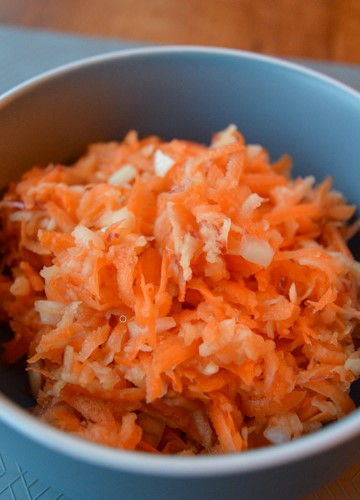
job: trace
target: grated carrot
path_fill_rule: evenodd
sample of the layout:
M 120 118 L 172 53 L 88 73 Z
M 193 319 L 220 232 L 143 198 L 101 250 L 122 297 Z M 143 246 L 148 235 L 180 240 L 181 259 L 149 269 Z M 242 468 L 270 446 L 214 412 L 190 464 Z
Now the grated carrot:
M 259 145 L 248 144 L 233 125 L 215 135 L 209 147 L 185 140 L 163 141 L 154 135 L 140 140 L 133 130 L 120 142 L 93 144 L 75 164 L 32 168 L 16 183 L 10 185 L 0 204 L 2 247 L 0 285 L 1 319 L 9 323 L 14 337 L 3 344 L 2 362 L 12 363 L 24 356 L 36 400 L 35 414 L 45 422 L 80 437 L 112 447 L 156 453 L 192 455 L 196 454 L 237 452 L 294 439 L 341 417 L 355 408 L 348 391 L 360 374 L 360 353 L 356 343 L 356 328 L 360 318 L 358 287 L 360 265 L 352 257 L 346 240 L 360 225 L 349 222 L 356 209 L 332 188 L 330 178 L 317 185 L 313 177 L 290 178 L 291 159 L 286 155 L 272 164 L 267 151 Z

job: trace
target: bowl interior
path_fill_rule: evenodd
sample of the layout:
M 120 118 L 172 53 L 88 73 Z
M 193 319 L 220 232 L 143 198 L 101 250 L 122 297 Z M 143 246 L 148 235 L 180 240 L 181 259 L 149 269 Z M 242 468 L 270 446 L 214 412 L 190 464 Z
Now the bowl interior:
M 169 49 L 144 49 L 119 53 L 69 66 L 33 82 L 4 97 L 0 102 L 0 157 L 3 185 L 16 178 L 32 165 L 74 161 L 90 142 L 121 139 L 128 130 L 137 129 L 140 135 L 157 134 L 166 139 L 177 138 L 208 142 L 213 133 L 234 122 L 249 143 L 259 143 L 268 148 L 273 160 L 286 151 L 292 156 L 294 163 L 294 175 L 315 175 L 319 181 L 331 174 L 336 188 L 344 193 L 350 201 L 360 206 L 360 193 L 357 177 L 360 166 L 360 97 L 343 86 L 306 70 L 259 56 L 223 50 L 173 48 Z M 0 390 L 23 407 L 33 405 L 22 362 L 12 367 L 0 366 Z M 360 407 L 360 380 L 352 387 L 352 397 Z M 360 260 L 360 237 L 353 239 L 351 247 L 356 257 Z M 1 333 L 2 341 L 8 333 L 4 329 Z

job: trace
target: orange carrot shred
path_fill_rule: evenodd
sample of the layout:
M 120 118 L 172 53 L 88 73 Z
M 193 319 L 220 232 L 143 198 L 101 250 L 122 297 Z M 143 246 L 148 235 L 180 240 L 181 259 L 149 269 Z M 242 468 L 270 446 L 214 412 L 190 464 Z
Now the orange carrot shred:
M 140 139 L 135 131 L 130 131 L 123 141 L 93 144 L 73 166 L 51 165 L 45 168 L 34 167 L 9 187 L 0 203 L 2 249 L 0 281 L 1 320 L 9 324 L 14 337 L 3 343 L 2 361 L 10 364 L 25 356 L 36 403 L 35 414 L 48 424 L 91 441 L 116 448 L 153 453 L 188 455 L 243 452 L 252 448 L 295 439 L 351 412 L 355 407 L 349 395 L 350 385 L 360 376 L 360 353 L 355 331 L 360 319 L 358 286 L 360 270 L 347 245 L 347 239 L 359 229 L 359 223 L 350 221 L 356 209 L 331 187 L 330 177 L 317 185 L 313 177 L 290 178 L 291 158 L 286 155 L 272 163 L 265 147 L 248 143 L 232 124 L 226 129 L 215 134 L 209 146 L 178 139 L 167 142 L 155 136 Z

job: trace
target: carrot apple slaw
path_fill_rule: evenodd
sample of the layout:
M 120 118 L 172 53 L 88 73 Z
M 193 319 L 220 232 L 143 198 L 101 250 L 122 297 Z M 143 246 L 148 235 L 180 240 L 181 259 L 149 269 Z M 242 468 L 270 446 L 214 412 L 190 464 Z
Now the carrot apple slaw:
M 264 147 L 246 142 L 234 125 L 214 135 L 210 146 L 177 139 L 166 142 L 152 135 L 141 139 L 131 130 L 122 142 L 94 143 L 75 164 L 32 168 L 16 183 L 10 185 L 0 204 L 2 245 L 0 291 L 2 320 L 9 322 L 14 337 L 3 345 L 2 362 L 12 363 L 26 355 L 30 382 L 37 403 L 33 413 L 49 424 L 92 441 L 117 448 L 169 454 L 195 454 L 235 452 L 288 441 L 318 429 L 355 409 L 348 390 L 360 373 L 357 327 L 360 317 L 358 294 L 359 265 L 353 258 L 346 243 L 358 227 L 348 223 L 356 210 L 332 187 L 330 178 L 317 185 L 313 177 L 291 178 L 291 160 L 287 155 L 272 163 Z

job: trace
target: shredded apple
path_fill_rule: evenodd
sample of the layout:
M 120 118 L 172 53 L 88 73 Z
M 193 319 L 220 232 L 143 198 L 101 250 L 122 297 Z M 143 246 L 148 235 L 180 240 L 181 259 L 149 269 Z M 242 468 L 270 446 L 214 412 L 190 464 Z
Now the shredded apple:
M 2 362 L 12 363 L 26 355 L 30 380 L 37 402 L 34 413 L 45 422 L 86 439 L 117 448 L 169 454 L 195 454 L 235 452 L 295 439 L 349 413 L 355 406 L 349 395 L 350 384 L 360 375 L 360 353 L 356 346 L 356 327 L 360 319 L 358 296 L 359 265 L 353 258 L 346 243 L 357 227 L 348 223 L 356 209 L 331 187 L 330 178 L 317 185 L 313 177 L 290 178 L 291 160 L 286 156 L 271 164 L 267 150 L 258 145 L 247 144 L 234 125 L 215 135 L 210 146 L 182 140 L 165 142 L 154 136 L 141 139 L 131 130 L 122 142 L 93 144 L 73 166 L 34 167 L 8 189 L 0 203 L 2 248 L 0 291 L 2 320 L 9 322 L 14 337 L 4 344 Z

